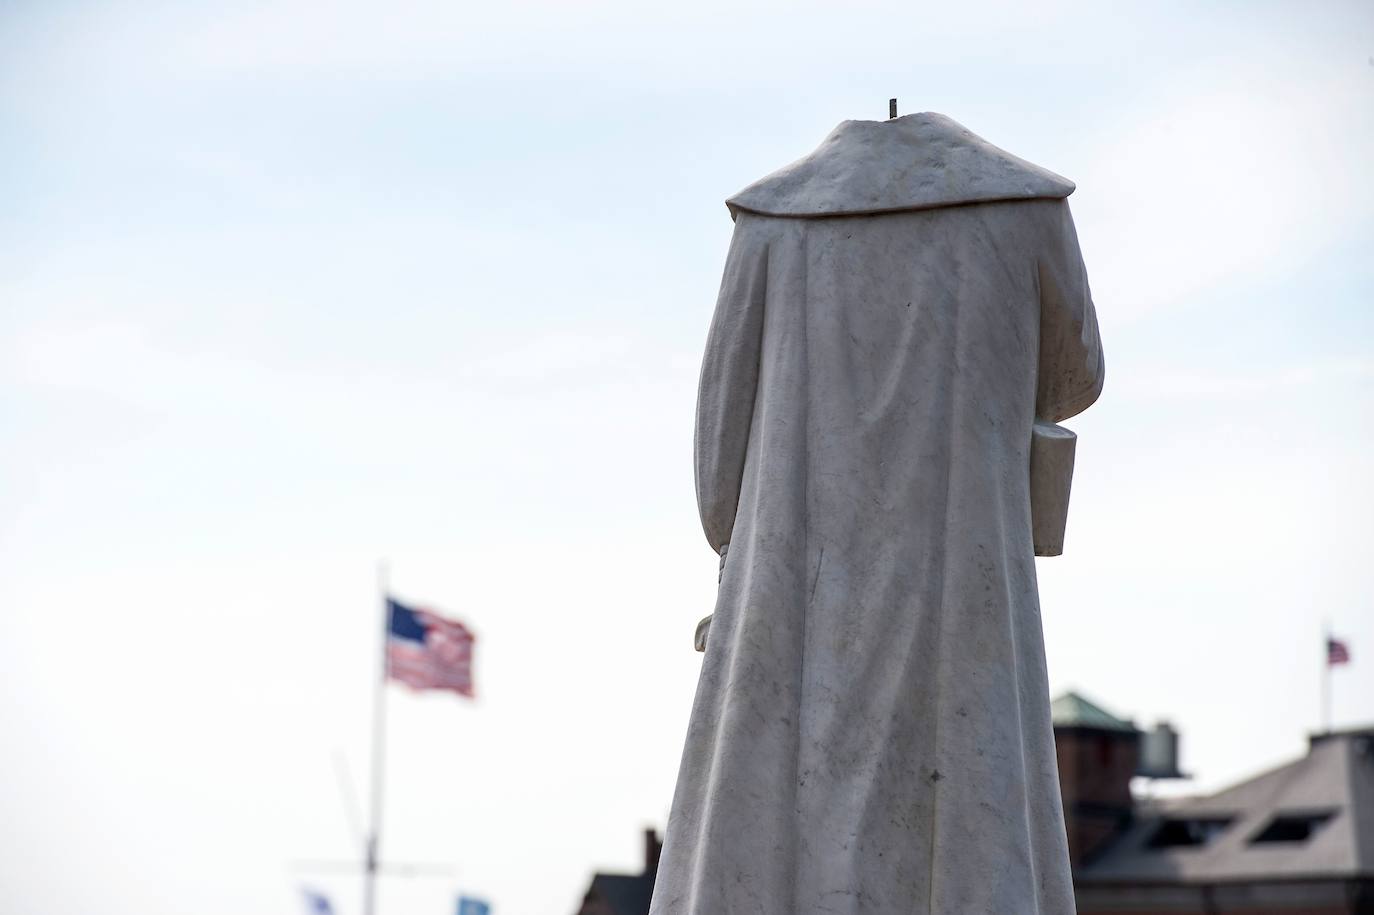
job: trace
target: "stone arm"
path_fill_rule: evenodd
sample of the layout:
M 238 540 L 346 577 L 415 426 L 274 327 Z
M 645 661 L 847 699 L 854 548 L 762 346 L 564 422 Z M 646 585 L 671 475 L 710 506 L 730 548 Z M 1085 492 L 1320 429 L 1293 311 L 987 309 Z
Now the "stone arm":
M 1037 419 L 1054 423 L 1081 413 L 1096 401 L 1103 387 L 1104 363 L 1097 319 L 1072 217 L 1066 201 L 1057 201 L 1050 211 L 1045 242 L 1037 262 L 1041 312 L 1036 405 Z
M 1033 544 L 1036 556 L 1062 555 L 1076 445 L 1076 435 L 1055 423 L 1085 410 L 1100 396 L 1104 375 L 1104 363 L 1096 316 L 1072 218 L 1066 201 L 1057 201 L 1050 210 L 1044 249 L 1036 262 L 1041 311 L 1035 421 L 1030 452 L 1030 489 Z
M 751 228 L 752 217 L 741 213 L 731 243 L 718 300 L 708 336 L 699 385 L 694 444 L 696 490 L 700 515 L 707 541 L 723 558 L 734 526 L 752 426 L 761 355 L 767 270 L 767 246 Z

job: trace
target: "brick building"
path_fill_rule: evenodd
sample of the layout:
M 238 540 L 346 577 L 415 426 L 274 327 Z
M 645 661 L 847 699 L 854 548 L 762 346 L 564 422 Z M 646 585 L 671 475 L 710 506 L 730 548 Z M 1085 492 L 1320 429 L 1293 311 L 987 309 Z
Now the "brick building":
M 1056 738 L 1079 915 L 1261 915 L 1371 915 L 1374 911 L 1374 728 L 1311 735 L 1307 755 L 1211 795 L 1141 802 L 1129 791 L 1132 774 L 1169 775 L 1150 765 L 1151 748 L 1160 742 L 1076 696 L 1074 703 L 1056 700 Z

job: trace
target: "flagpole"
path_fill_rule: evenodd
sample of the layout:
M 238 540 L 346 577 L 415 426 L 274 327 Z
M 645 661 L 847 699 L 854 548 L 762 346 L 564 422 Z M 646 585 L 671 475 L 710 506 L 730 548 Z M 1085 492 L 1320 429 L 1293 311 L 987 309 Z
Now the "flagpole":
M 382 627 L 378 667 L 374 683 L 370 801 L 370 827 L 364 851 L 364 892 L 363 915 L 375 915 L 375 885 L 379 865 L 380 835 L 382 820 L 385 758 L 386 696 L 387 665 L 386 649 L 390 626 L 388 567 L 386 560 L 378 562 L 378 585 L 382 607 Z
M 1330 654 L 1330 648 L 1331 630 L 1329 621 L 1324 621 L 1323 626 L 1322 653 L 1323 676 L 1322 681 L 1322 733 L 1331 733 L 1331 676 L 1332 668 Z

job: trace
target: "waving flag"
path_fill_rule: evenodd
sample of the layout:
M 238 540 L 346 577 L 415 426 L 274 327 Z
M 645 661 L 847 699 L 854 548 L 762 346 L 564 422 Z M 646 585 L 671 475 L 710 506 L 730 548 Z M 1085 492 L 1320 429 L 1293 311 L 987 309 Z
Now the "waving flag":
M 1350 662 L 1350 654 L 1348 646 L 1344 641 L 1329 637 L 1327 639 L 1327 662 L 1328 666 L 1332 666 L 1340 664 L 1346 664 Z
M 474 636 L 462 623 L 441 617 L 428 610 L 408 607 L 388 598 L 388 635 L 386 651 L 387 677 L 418 690 L 439 689 L 451 690 L 469 698 L 473 697 L 472 661 Z

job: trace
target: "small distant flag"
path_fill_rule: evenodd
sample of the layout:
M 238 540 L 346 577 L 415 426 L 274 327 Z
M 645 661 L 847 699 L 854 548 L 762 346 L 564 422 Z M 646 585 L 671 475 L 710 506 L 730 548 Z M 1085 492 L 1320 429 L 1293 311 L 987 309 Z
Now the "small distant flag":
M 427 610 L 408 607 L 388 598 L 388 634 L 386 650 L 387 677 L 416 689 L 438 689 L 451 690 L 469 698 L 473 697 L 472 663 L 474 636 L 462 623 L 444 618 Z
M 306 915 L 333 915 L 333 909 L 327 897 L 311 890 L 302 890 Z
M 1327 639 L 1327 665 L 1332 666 L 1350 663 L 1350 653 L 1348 645 L 1344 641 L 1329 637 Z
M 463 896 L 458 899 L 457 904 L 457 915 L 490 915 L 491 907 L 486 901 L 471 897 Z

